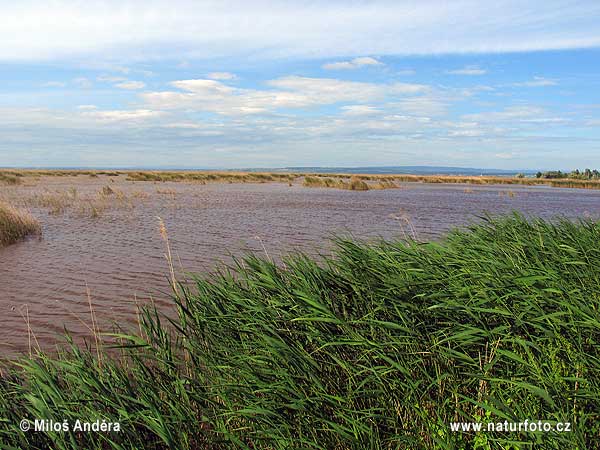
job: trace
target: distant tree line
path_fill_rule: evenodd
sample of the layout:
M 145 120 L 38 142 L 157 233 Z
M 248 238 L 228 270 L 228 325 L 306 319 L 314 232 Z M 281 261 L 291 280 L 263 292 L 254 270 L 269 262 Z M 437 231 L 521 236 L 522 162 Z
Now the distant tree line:
M 567 178 L 571 179 L 592 180 L 596 180 L 600 179 L 600 172 L 595 169 L 592 170 L 587 168 L 581 171 L 578 169 L 570 172 L 554 171 L 550 171 L 542 172 L 538 171 L 536 174 L 536 178 L 551 179 L 556 179 Z

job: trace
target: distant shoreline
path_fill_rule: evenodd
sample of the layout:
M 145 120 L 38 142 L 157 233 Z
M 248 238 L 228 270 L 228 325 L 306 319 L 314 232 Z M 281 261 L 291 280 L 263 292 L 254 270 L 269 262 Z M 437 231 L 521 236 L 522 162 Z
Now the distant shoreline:
M 414 182 L 444 184 L 499 185 L 516 185 L 535 186 L 540 185 L 554 187 L 592 189 L 600 189 L 600 180 L 585 180 L 569 178 L 552 179 L 538 178 L 524 174 L 520 176 L 500 175 L 452 175 L 430 174 L 426 175 L 406 174 L 357 173 L 293 172 L 228 171 L 146 170 L 126 170 L 32 169 L 0 169 L 0 184 L 19 184 L 27 177 L 36 178 L 44 176 L 51 177 L 86 176 L 94 177 L 103 176 L 111 177 L 126 176 L 128 181 L 137 182 L 187 182 L 204 184 L 213 182 L 246 183 L 285 182 L 290 184 L 300 182 L 307 187 L 340 188 L 348 188 L 345 182 L 349 180 L 364 182 L 369 186 L 360 190 L 399 188 L 395 183 L 409 183 Z
M 521 173 L 527 175 L 535 175 L 537 169 L 511 169 L 479 168 L 444 166 L 354 166 L 350 167 L 328 166 L 299 166 L 277 167 L 250 167 L 228 168 L 215 168 L 145 167 L 87 167 L 83 166 L 49 167 L 40 166 L 22 167 L 0 167 L 0 171 L 5 170 L 34 171 L 119 171 L 128 172 L 132 171 L 151 172 L 250 172 L 273 173 L 288 173 L 292 172 L 309 173 L 387 174 L 394 175 L 402 175 L 406 174 L 417 175 L 458 175 L 462 176 L 473 175 L 502 176 L 509 176 Z

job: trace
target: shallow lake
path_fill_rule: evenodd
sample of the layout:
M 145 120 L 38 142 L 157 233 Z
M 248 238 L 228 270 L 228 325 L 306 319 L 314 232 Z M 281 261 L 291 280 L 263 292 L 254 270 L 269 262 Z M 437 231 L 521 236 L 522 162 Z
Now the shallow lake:
M 30 340 L 49 350 L 66 327 L 78 338 L 91 336 L 90 300 L 101 328 L 106 330 L 113 321 L 128 328 L 135 325 L 137 305 L 153 301 L 166 311 L 170 307 L 168 269 L 157 217 L 161 217 L 166 225 L 177 272 L 207 273 L 220 262 L 231 263 L 231 256 L 254 251 L 276 258 L 295 250 L 324 255 L 331 249 L 330 237 L 348 233 L 360 239 L 416 237 L 421 240 L 437 239 L 451 228 L 474 222 L 484 213 L 498 214 L 518 210 L 525 214 L 550 218 L 558 216 L 600 218 L 600 191 L 552 188 L 544 186 L 491 186 L 407 183 L 396 189 L 361 192 L 313 188 L 277 183 L 251 184 L 202 184 L 129 182 L 125 178 L 43 178 L 35 183 L 14 187 L 0 186 L 0 196 L 19 201 L 42 193 L 76 191 L 79 196 L 93 195 L 107 185 L 131 199 L 119 206 L 108 207 L 96 216 L 78 212 L 73 208 L 52 215 L 46 205 L 28 207 L 42 222 L 43 238 L 34 238 L 0 249 L 0 356 L 28 350 Z

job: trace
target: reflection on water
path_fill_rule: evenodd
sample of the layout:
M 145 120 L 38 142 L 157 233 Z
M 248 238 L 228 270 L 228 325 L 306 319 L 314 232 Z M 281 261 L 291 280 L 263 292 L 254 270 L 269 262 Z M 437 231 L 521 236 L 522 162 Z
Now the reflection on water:
M 50 348 L 65 326 L 77 336 L 89 336 L 91 321 L 87 289 L 99 322 L 104 327 L 113 322 L 127 327 L 135 322 L 136 301 L 141 304 L 153 300 L 164 310 L 169 304 L 168 270 L 164 257 L 164 244 L 158 231 L 158 216 L 163 218 L 167 226 L 176 266 L 190 272 L 205 272 L 214 268 L 217 261 L 230 261 L 230 257 L 248 251 L 266 252 L 273 258 L 295 249 L 311 253 L 325 253 L 331 235 L 346 233 L 362 238 L 416 236 L 422 240 L 438 237 L 450 228 L 474 221 L 485 211 L 496 214 L 516 209 L 525 213 L 549 218 L 555 216 L 600 218 L 600 191 L 519 186 L 470 186 L 408 183 L 397 189 L 362 192 L 306 188 L 284 184 L 223 184 L 131 183 L 120 179 L 110 185 L 128 193 L 144 191 L 133 207 L 108 209 L 99 217 L 71 213 L 50 215 L 47 208 L 33 208 L 32 212 L 43 222 L 43 239 L 31 239 L 0 250 L 0 356 L 28 349 L 28 320 L 35 339 L 45 348 Z M 94 192 L 108 183 L 107 179 L 69 179 L 41 180 L 38 186 L 13 187 L 13 195 L 29 195 L 42 187 L 67 190 L 74 186 L 80 192 Z

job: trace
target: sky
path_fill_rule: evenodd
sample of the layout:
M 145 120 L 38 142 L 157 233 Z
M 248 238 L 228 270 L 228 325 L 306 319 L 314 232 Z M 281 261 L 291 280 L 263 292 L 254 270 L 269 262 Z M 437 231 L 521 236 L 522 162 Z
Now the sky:
M 0 167 L 231 168 L 306 166 L 389 166 L 416 165 L 545 170 L 600 167 L 600 1 L 515 0 L 325 1 L 181 1 L 24 1 L 1 4 L 0 9 Z

